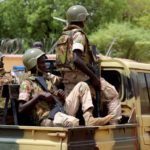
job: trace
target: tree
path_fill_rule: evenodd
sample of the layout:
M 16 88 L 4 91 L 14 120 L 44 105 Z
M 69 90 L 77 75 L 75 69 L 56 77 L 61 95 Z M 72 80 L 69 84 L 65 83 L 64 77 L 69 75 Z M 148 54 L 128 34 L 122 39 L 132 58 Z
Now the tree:
M 53 9 L 53 0 L 35 0 L 37 1 L 31 0 L 7 0 L 2 3 L 0 3 L 0 10 L 1 22 L 0 24 L 1 28 L 0 37 L 7 38 L 15 38 L 17 37 L 25 39 L 24 41 L 27 41 L 29 47 L 33 41 L 32 39 L 36 40 L 40 40 L 43 42 L 47 41 L 47 43 L 52 40 L 53 34 L 50 33 L 53 29 L 52 17 L 51 16 Z
M 68 8 L 73 5 L 80 4 L 86 7 L 88 11 L 89 12 L 91 17 L 90 16 L 87 22 L 87 26 L 86 28 L 88 33 L 90 33 L 97 29 L 99 26 L 112 21 L 115 19 L 116 20 L 122 20 L 122 15 L 125 10 L 125 9 L 127 5 L 127 1 L 125 0 L 93 0 L 73 0 L 74 1 L 70 0 L 62 1 L 58 0 L 54 0 L 55 6 L 55 10 L 53 14 L 55 16 L 60 17 L 65 19 L 66 17 L 65 15 Z M 61 26 L 62 28 L 62 23 Z
M 136 27 L 134 26 L 130 23 L 109 23 L 109 24 L 104 27 L 106 28 L 100 29 L 90 35 L 90 41 L 95 44 L 96 44 L 101 53 L 106 54 L 108 49 L 112 42 L 113 40 L 114 42 L 113 46 L 112 44 L 111 52 L 111 56 L 118 57 L 126 58 L 135 60 L 149 62 L 150 58 L 150 34 L 150 30 L 146 30 L 143 28 Z
M 124 18 L 126 21 L 130 21 L 136 25 L 143 27 L 146 29 L 150 29 L 150 6 L 149 8 L 150 4 L 150 0 L 127 0 L 127 4 L 128 4 L 126 8 L 126 11 L 124 13 Z

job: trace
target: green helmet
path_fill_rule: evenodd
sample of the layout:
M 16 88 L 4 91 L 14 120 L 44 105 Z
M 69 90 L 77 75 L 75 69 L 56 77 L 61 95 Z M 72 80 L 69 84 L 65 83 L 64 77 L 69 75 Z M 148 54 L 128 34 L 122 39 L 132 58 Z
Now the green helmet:
M 86 20 L 87 16 L 89 16 L 89 14 L 87 10 L 84 6 L 80 5 L 73 5 L 75 6 L 71 6 L 67 11 L 67 14 L 66 15 L 68 23 L 75 22 L 82 22 Z
M 43 55 L 45 55 L 45 53 L 41 50 L 37 48 L 31 48 L 33 49 L 29 49 L 24 53 L 23 58 L 23 63 L 25 67 L 29 70 L 30 70 L 37 65 L 37 59 L 41 57 Z

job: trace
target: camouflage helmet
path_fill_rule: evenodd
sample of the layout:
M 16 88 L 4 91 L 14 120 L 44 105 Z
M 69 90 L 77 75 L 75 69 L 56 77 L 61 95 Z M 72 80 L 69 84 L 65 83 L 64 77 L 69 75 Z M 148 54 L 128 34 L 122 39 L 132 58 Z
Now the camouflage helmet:
M 33 49 L 29 49 L 24 53 L 23 58 L 23 63 L 25 67 L 29 70 L 30 70 L 37 65 L 37 59 L 46 54 L 41 50 L 37 48 L 31 48 Z
M 88 15 L 89 17 L 89 14 L 87 10 L 84 6 L 80 5 L 73 5 L 75 6 L 71 6 L 67 11 L 66 16 L 68 23 L 75 22 L 84 22 L 86 19 Z

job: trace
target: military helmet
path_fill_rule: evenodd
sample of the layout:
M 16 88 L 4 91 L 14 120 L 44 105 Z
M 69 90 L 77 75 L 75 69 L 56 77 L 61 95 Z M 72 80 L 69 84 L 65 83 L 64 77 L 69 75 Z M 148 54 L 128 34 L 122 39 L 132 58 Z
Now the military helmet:
M 37 59 L 41 57 L 43 55 L 45 55 L 45 53 L 41 50 L 37 48 L 31 48 L 33 49 L 29 49 L 24 53 L 23 58 L 23 63 L 25 67 L 29 70 L 36 66 L 37 64 Z
M 73 5 L 75 6 L 71 6 L 67 11 L 66 16 L 68 23 L 75 22 L 82 22 L 86 20 L 87 16 L 89 16 L 89 14 L 87 10 L 84 6 L 80 5 Z

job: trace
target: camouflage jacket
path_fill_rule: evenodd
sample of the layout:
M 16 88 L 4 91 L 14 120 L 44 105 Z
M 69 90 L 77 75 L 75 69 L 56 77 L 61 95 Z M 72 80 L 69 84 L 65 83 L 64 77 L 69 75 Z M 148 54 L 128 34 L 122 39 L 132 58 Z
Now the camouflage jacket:
M 35 79 L 37 77 L 33 75 L 32 74 L 29 78 L 23 81 L 22 82 L 20 86 L 20 89 L 19 96 L 18 100 L 21 100 L 26 101 L 26 102 L 31 100 L 35 94 L 43 92 L 45 92 L 37 82 Z M 44 119 L 44 118 L 48 117 L 50 110 L 51 106 L 52 105 L 43 100 L 39 100 L 38 103 L 36 103 L 35 107 L 32 109 L 31 114 L 33 117 L 35 124 L 39 125 L 40 120 Z M 48 74 L 44 76 L 44 78 L 46 81 L 48 90 L 51 91 L 55 90 L 55 84 L 59 81 L 59 77 L 56 76 L 51 74 Z

